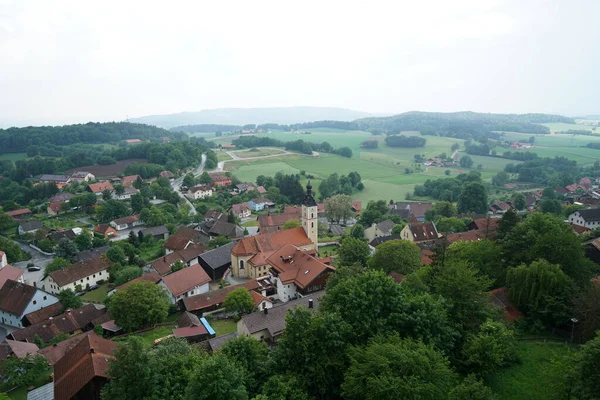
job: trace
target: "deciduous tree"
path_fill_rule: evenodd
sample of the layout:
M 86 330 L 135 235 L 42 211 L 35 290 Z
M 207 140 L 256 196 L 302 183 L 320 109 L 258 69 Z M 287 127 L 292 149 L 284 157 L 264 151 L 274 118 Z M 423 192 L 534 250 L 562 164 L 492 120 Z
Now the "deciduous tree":
M 336 222 L 344 222 L 353 216 L 352 207 L 352 201 L 349 195 L 339 194 L 334 196 L 325 199 L 325 211 L 326 215 L 329 221 Z
M 483 214 L 487 212 L 488 208 L 487 192 L 485 186 L 479 182 L 471 182 L 464 184 L 458 197 L 457 208 L 459 213 L 465 214 L 468 213 L 478 213 Z
M 367 265 L 371 268 L 380 269 L 387 273 L 394 271 L 403 274 L 410 274 L 423 265 L 420 256 L 420 248 L 411 242 L 404 240 L 390 240 L 378 246 L 373 256 L 368 260 Z
M 226 296 L 223 304 L 228 312 L 233 312 L 239 314 L 248 313 L 252 311 L 254 307 L 254 303 L 252 297 L 247 289 L 243 288 L 240 288 L 233 291 Z
M 195 369 L 185 393 L 185 400 L 246 400 L 248 395 L 243 382 L 243 371 L 223 355 L 218 354 L 203 359 L 199 366 Z
M 353 237 L 347 237 L 342 240 L 341 245 L 338 250 L 338 261 L 340 265 L 351 265 L 357 262 L 361 263 L 362 265 L 366 265 L 367 260 L 370 254 L 370 250 L 366 242 L 360 239 L 357 239 Z
M 162 322 L 167 318 L 169 308 L 171 303 L 167 294 L 163 287 L 149 282 L 135 282 L 112 295 L 108 308 L 117 325 L 123 328 L 127 331 L 135 331 L 151 325 Z
M 75 292 L 71 289 L 67 289 L 62 291 L 57 295 L 59 302 L 61 305 L 61 312 L 64 312 L 68 308 L 76 309 L 83 306 L 83 302 L 80 296 L 76 296 Z

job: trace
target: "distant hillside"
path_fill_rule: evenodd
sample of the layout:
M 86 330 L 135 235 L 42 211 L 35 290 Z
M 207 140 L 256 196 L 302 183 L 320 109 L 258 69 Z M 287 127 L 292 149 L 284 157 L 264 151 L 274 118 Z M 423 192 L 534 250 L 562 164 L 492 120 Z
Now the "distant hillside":
M 350 121 L 357 119 L 384 115 L 339 108 L 327 107 L 276 107 L 274 108 L 235 108 L 211 109 L 194 112 L 185 112 L 173 114 L 144 116 L 130 119 L 129 122 L 143 123 L 166 128 L 188 125 L 214 124 L 225 125 L 237 125 L 275 123 L 280 124 L 293 124 L 323 120 Z

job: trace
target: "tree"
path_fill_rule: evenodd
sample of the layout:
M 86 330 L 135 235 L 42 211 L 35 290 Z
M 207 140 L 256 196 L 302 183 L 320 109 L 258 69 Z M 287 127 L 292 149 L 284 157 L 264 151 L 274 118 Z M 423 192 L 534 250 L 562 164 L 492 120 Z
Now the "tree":
M 436 216 L 445 217 L 449 218 L 450 217 L 454 217 L 457 213 L 457 209 L 455 205 L 451 202 L 447 201 L 437 201 L 433 206 L 433 211 Z
M 350 233 L 351 236 L 358 239 L 363 239 L 364 237 L 364 227 L 359 223 L 358 223 L 353 226 L 352 227 Z
M 597 285 L 590 285 L 580 292 L 574 299 L 574 307 L 575 314 L 580 323 L 580 331 L 583 335 L 584 340 L 592 339 L 600 329 L 600 287 Z
M 70 266 L 71 262 L 61 257 L 55 257 L 51 262 L 47 264 L 45 268 L 44 273 L 45 276 L 49 274 L 51 272 L 65 268 Z
M 248 391 L 250 396 L 258 394 L 261 386 L 269 375 L 269 370 L 267 365 L 269 360 L 269 350 L 264 341 L 259 341 L 252 337 L 245 337 L 241 336 L 226 342 L 221 351 L 228 359 L 243 370 L 243 379 L 244 385 Z
M 405 227 L 406 225 L 406 223 L 398 223 L 400 224 L 396 224 L 392 229 L 392 234 L 399 235 Z
M 504 213 L 498 224 L 497 233 L 497 238 L 501 240 L 505 238 L 509 233 L 518 223 L 520 219 L 517 213 L 511 208 L 508 211 Z
M 576 384 L 581 399 L 595 399 L 600 398 L 600 332 L 598 332 L 596 337 L 581 347 L 578 355 L 576 356 L 574 365 Z
M 55 253 L 57 257 L 60 257 L 74 263 L 78 251 L 77 247 L 74 242 L 68 239 L 61 239 L 59 242 Z
M 488 376 L 496 372 L 500 369 L 517 361 L 516 346 L 513 331 L 508 329 L 504 323 L 487 320 L 479 327 L 479 331 L 475 334 L 470 334 L 463 348 L 464 362 L 471 372 L 475 372 L 481 376 Z
M 114 282 L 115 286 L 118 286 L 130 281 L 141 276 L 143 272 L 141 268 L 136 266 L 128 266 L 118 271 L 115 275 Z
M 189 173 L 185 175 L 182 182 L 184 186 L 188 188 L 192 188 L 195 184 L 195 178 L 193 174 Z
M 487 192 L 485 186 L 479 182 L 471 182 L 464 184 L 458 198 L 457 206 L 458 212 L 463 214 L 470 213 L 476 213 L 485 214 L 488 209 L 488 205 Z
M 24 252 L 21 249 L 18 244 L 17 244 L 11 240 L 1 237 L 0 238 L 0 248 L 6 253 L 7 259 L 9 263 L 13 263 L 27 259 Z
M 448 400 L 494 400 L 493 391 L 474 375 L 470 374 L 458 385 L 453 388 L 448 394 Z
M 473 165 L 473 161 L 471 157 L 467 155 L 464 155 L 464 156 L 460 158 L 459 165 L 464 168 L 469 168 Z
M 251 312 L 254 308 L 254 303 L 249 291 L 244 288 L 240 288 L 231 292 L 226 296 L 223 304 L 227 311 L 239 314 L 247 313 Z
M 74 242 L 77 247 L 78 251 L 88 250 L 92 248 L 92 239 L 90 233 L 86 228 L 81 234 L 75 237 Z
M 9 229 L 15 225 L 13 218 L 9 215 L 3 212 L 0 212 L 0 231 L 4 231 Z
M 150 203 L 148 199 L 144 197 L 141 193 L 135 193 L 131 198 L 131 205 L 133 213 L 139 213 L 145 208 L 146 208 L 150 207 Z
M 507 270 L 507 282 L 508 292 L 516 307 L 530 317 L 538 320 L 548 326 L 558 326 L 568 321 L 570 317 L 571 304 L 570 299 L 573 292 L 573 281 L 561 269 L 560 265 L 552 264 L 545 260 L 538 260 L 527 265 L 523 265 Z
M 362 264 L 358 263 L 353 264 L 348 266 L 342 265 L 337 267 L 329 277 L 326 284 L 326 288 L 327 290 L 331 289 L 339 283 L 343 281 L 357 276 L 363 273 L 365 269 Z
M 454 217 L 448 218 L 444 217 L 440 218 L 436 224 L 436 227 L 439 232 L 463 232 L 467 230 L 465 222 L 461 219 Z
M 151 207 L 143 209 L 140 214 L 140 218 L 146 225 L 151 227 L 163 225 L 169 222 L 166 214 L 159 208 L 155 206 L 151 206 Z
M 102 196 L 103 200 L 107 201 L 111 199 L 112 199 L 112 191 L 108 189 L 106 189 L 102 191 Z
M 365 266 L 370 254 L 370 250 L 368 244 L 361 239 L 357 239 L 353 237 L 345 237 L 342 241 L 337 253 L 340 266 L 341 265 L 351 265 L 358 261 L 360 263 Z
M 102 205 L 97 207 L 96 210 L 99 219 L 103 222 L 107 222 L 130 215 L 129 209 L 126 203 L 121 201 L 113 200 L 108 200 Z
M 215 238 L 210 240 L 207 244 L 208 247 L 212 249 L 219 247 L 220 247 L 229 243 L 232 241 L 229 237 L 223 236 L 219 236 Z
M 296 228 L 301 227 L 300 221 L 296 219 L 292 219 L 287 221 L 286 221 L 283 226 L 283 228 L 284 230 Z
M 122 247 L 115 245 L 113 245 L 107 250 L 106 255 L 108 259 L 114 263 L 119 263 L 124 264 L 126 260 L 125 253 Z
M 447 250 L 445 255 L 447 260 L 456 261 L 465 261 L 477 269 L 481 273 L 493 280 L 492 287 L 499 287 L 503 285 L 505 281 L 506 267 L 502 258 L 502 249 L 500 245 L 493 240 L 485 239 L 474 241 L 458 241 L 450 245 Z
M 343 397 L 347 399 L 367 400 L 400 398 L 405 399 L 437 399 L 446 398 L 456 379 L 446 358 L 432 347 L 411 339 L 402 339 L 397 335 L 387 337 L 377 337 L 365 347 L 351 347 L 350 352 L 351 364 L 344 377 L 343 390 Z
M 338 195 L 333 196 L 325 199 L 325 213 L 328 219 L 333 222 L 334 221 L 339 223 L 341 221 L 345 222 L 347 219 L 351 218 L 353 214 L 352 209 L 352 201 L 349 195 L 338 194 Z
M 516 209 L 520 211 L 525 209 L 526 205 L 526 200 L 523 194 L 519 193 L 517 194 L 516 194 L 513 200 L 513 204 Z
M 83 302 L 80 296 L 76 296 L 75 292 L 71 289 L 67 289 L 62 291 L 57 295 L 59 302 L 61 305 L 61 313 L 65 311 L 68 308 L 76 309 L 83 306 Z
M 364 182 L 359 182 L 356 187 L 359 191 L 363 191 L 365 187 L 366 186 L 362 183 Z
M 169 309 L 171 303 L 168 295 L 162 287 L 149 282 L 135 282 L 112 295 L 108 308 L 117 325 L 129 332 L 135 331 L 151 325 L 162 322 L 167 318 Z
M 170 268 L 171 270 L 171 272 L 176 272 L 183 269 L 187 267 L 187 265 L 181 260 L 176 260 L 174 264 L 172 264 Z
M 543 199 L 540 203 L 539 210 L 544 213 L 548 213 L 552 214 L 559 215 L 562 213 L 562 208 L 563 210 L 562 204 L 559 200 L 551 199 Z
M 210 184 L 212 183 L 212 179 L 208 172 L 204 171 L 200 176 L 197 181 L 201 184 Z
M 298 307 L 289 311 L 286 316 L 286 328 L 282 338 L 278 340 L 278 344 L 273 355 L 273 363 L 277 371 L 284 374 L 292 374 L 297 378 L 300 387 L 305 388 L 308 394 L 314 397 L 324 398 L 339 397 L 339 389 L 347 363 L 347 356 L 346 352 L 351 334 L 350 326 L 337 314 L 321 314 L 308 309 Z
M 11 388 L 19 386 L 27 387 L 32 385 L 37 379 L 47 371 L 48 367 L 47 361 L 43 356 L 37 355 L 26 355 L 24 358 L 10 357 L 4 360 L 2 364 L 2 368 L 3 386 L 6 388 Z
M 243 381 L 243 373 L 235 364 L 230 361 L 223 354 L 219 354 L 209 357 L 205 357 L 200 364 L 195 370 L 191 378 L 185 394 L 185 400 L 246 400 L 248 397 Z
M 410 241 L 402 240 L 390 240 L 378 246 L 373 256 L 368 260 L 367 264 L 370 268 L 383 270 L 386 274 L 393 271 L 402 274 L 410 274 L 423 265 L 420 256 L 420 251 L 419 247 Z
M 301 386 L 301 384 L 297 378 L 291 374 L 286 375 L 275 375 L 269 378 L 264 384 L 261 391 L 261 397 L 255 397 L 254 400 L 284 399 L 287 400 L 310 400 L 305 390 Z

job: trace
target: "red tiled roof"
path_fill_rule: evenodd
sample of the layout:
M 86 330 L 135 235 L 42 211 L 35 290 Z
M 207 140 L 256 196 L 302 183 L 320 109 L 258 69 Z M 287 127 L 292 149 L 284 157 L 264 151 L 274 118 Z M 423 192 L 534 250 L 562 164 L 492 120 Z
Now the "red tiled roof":
M 481 230 L 490 234 L 495 234 L 497 227 L 498 219 L 494 218 L 482 218 L 480 219 L 476 219 L 469 223 L 469 226 L 475 229 Z
M 357 200 L 353 201 L 352 202 L 352 209 L 356 211 L 356 212 L 360 212 L 362 208 L 362 202 L 360 201 L 355 201 Z
M 429 249 L 423 249 L 420 254 L 421 261 L 423 264 L 424 265 L 429 265 L 433 263 L 433 261 L 432 257 L 434 253 Z
M 135 222 L 139 221 L 139 215 L 130 215 L 132 216 L 128 216 L 121 218 L 111 221 L 118 225 L 126 224 L 129 225 Z
M 65 354 L 68 351 L 81 341 L 85 336 L 96 336 L 93 330 L 80 334 L 74 335 L 52 346 L 49 346 L 39 350 L 38 354 L 39 354 L 45 357 L 52 366 L 57 363 Z
M 400 284 L 404 279 L 405 275 L 397 273 L 398 272 L 393 271 L 388 274 L 396 283 Z
M 103 256 L 88 259 L 81 263 L 77 263 L 63 269 L 51 272 L 49 275 L 59 286 L 64 286 L 82 279 L 88 276 L 98 273 L 98 272 L 108 270 L 111 264 L 107 257 L 103 255 Z
M 108 378 L 109 360 L 114 358 L 114 353 L 117 347 L 116 343 L 99 337 L 90 335 L 85 337 L 72 348 L 66 352 L 64 356 L 55 364 L 54 369 L 55 380 L 54 385 L 54 395 L 55 400 L 68 400 L 72 398 L 88 383 L 96 377 Z
M 208 283 L 211 279 L 199 264 L 194 265 L 175 272 L 162 278 L 163 281 L 171 293 L 176 297 L 191 290 L 196 287 Z
M 23 313 L 38 289 L 32 286 L 21 283 L 14 280 L 8 279 L 0 289 L 0 309 L 8 313 L 19 316 Z
M 258 216 L 259 232 L 264 233 L 273 232 L 281 229 L 286 222 L 293 219 L 299 220 L 301 213 L 291 212 L 287 213 L 263 214 Z M 286 207 L 287 210 L 290 207 Z
M 256 255 L 260 253 L 272 253 L 286 244 L 291 244 L 297 246 L 304 246 L 312 243 L 302 227 L 295 228 L 269 233 L 260 234 L 255 236 L 246 237 L 237 242 L 235 246 L 232 249 L 232 254 L 237 255 Z
M 507 287 L 502 287 L 488 292 L 490 296 L 490 302 L 495 305 L 504 309 L 505 315 L 506 320 L 510 322 L 520 318 L 522 316 L 519 310 L 516 309 L 513 304 L 508 295 Z
M 197 311 L 216 306 L 223 303 L 227 295 L 233 291 L 240 288 L 244 288 L 250 291 L 258 289 L 259 285 L 256 279 L 252 279 L 241 284 L 228 286 L 221 289 L 198 295 L 188 297 L 183 299 L 184 308 L 188 311 Z
M 0 287 L 1 289 L 8 279 L 16 281 L 23 275 L 23 270 L 22 270 L 11 265 L 7 264 L 0 270 Z M 0 252 L 0 259 L 3 253 L 4 252 Z
M 171 235 L 167 241 L 164 246 L 165 249 L 174 250 L 181 250 L 185 249 L 188 244 L 191 243 L 191 240 L 187 238 L 181 236 Z
M 412 236 L 413 241 L 418 242 L 418 241 L 433 240 L 438 238 L 438 234 L 434 223 L 430 222 L 426 222 L 424 223 L 413 223 L 409 224 L 409 229 Z
M 11 340 L 6 339 L 5 342 L 10 351 L 15 357 L 20 358 L 24 358 L 29 355 L 33 356 L 39 351 L 39 347 L 36 344 Z
M 114 189 L 111 183 L 107 181 L 103 181 L 105 182 L 100 182 L 87 185 L 92 193 L 96 193 L 101 192 L 105 190 L 114 190 Z
M 240 204 L 235 204 L 231 207 L 233 211 L 236 215 L 240 214 L 246 211 L 250 211 L 251 210 L 250 206 L 246 203 L 238 203 Z
M 447 241 L 451 244 L 457 241 L 475 241 L 487 238 L 486 237 L 486 233 L 482 230 L 472 230 L 464 232 L 455 233 L 447 235 Z
M 101 234 L 105 235 L 108 231 L 115 231 L 115 229 L 108 225 L 104 224 L 99 224 L 94 227 L 94 231 Z
M 56 316 L 61 313 L 62 305 L 58 302 L 51 305 L 40 309 L 36 311 L 29 313 L 24 316 L 31 325 L 35 324 L 42 321 L 46 320 L 50 317 Z
M 280 280 L 284 283 L 292 283 L 301 288 L 305 288 L 316 278 L 323 273 L 335 270 L 335 268 L 323 263 L 316 258 L 290 244 L 286 244 L 272 254 L 266 261 L 279 273 Z
M 142 178 L 138 175 L 132 175 L 130 176 L 126 176 L 122 178 L 121 182 L 122 186 L 127 187 L 128 187 L 132 186 L 134 182 Z
M 203 324 L 198 326 L 178 328 L 173 330 L 173 335 L 176 337 L 184 338 L 188 337 L 192 337 L 202 335 L 207 335 L 208 333 L 207 329 L 206 329 Z
M 57 213 L 58 212 L 61 210 L 62 206 L 63 203 L 59 202 L 49 203 L 48 208 L 49 208 L 53 211 Z
M 24 208 L 22 209 L 15 210 L 9 211 L 5 211 L 5 215 L 6 214 L 12 217 L 23 215 L 31 213 L 31 210 L 28 208 Z

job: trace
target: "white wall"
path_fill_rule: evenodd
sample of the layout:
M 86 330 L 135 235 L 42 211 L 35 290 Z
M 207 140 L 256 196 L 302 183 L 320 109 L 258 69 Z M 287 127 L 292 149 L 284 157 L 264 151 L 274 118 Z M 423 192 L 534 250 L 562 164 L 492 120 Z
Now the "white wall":
M 3 253 L 1 258 L 0 259 L 0 268 L 3 268 L 6 264 L 7 266 L 7 258 L 5 253 Z
M 180 295 L 176 297 L 173 295 L 166 285 L 162 279 L 159 283 L 167 292 L 172 304 L 176 304 L 181 299 L 195 295 L 207 293 L 209 290 L 209 282 L 202 285 L 195 287 L 186 293 Z
M 88 283 L 90 285 L 97 284 L 98 280 L 103 280 L 107 281 L 109 277 L 108 270 L 104 270 L 84 278 L 60 287 L 57 284 L 52 278 L 53 277 L 48 276 L 45 285 L 45 290 L 53 294 L 57 294 L 64 290 L 69 289 L 76 291 L 76 285 L 80 284 L 84 291 Z
M 279 298 L 282 302 L 286 302 L 295 299 L 296 295 L 296 287 L 294 283 L 287 284 L 283 284 L 281 280 L 277 276 L 276 280 L 277 286 L 277 291 Z
M 36 292 L 24 311 L 21 315 L 15 315 L 4 311 L 0 311 L 0 321 L 4 324 L 19 328 L 23 327 L 21 320 L 23 316 L 29 313 L 37 311 L 42 308 L 49 306 L 58 302 L 57 298 L 49 293 L 40 290 L 36 290 Z

